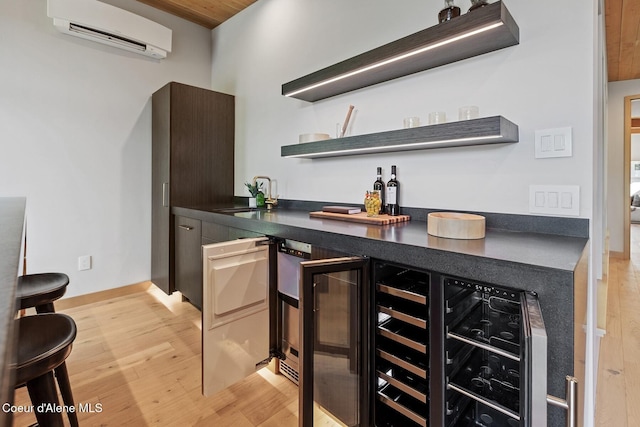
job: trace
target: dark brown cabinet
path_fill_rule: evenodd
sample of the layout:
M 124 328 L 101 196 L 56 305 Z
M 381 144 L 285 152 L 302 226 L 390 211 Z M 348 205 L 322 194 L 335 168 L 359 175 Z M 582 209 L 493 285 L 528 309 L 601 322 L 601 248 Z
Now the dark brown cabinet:
M 152 95 L 152 244 L 151 281 L 168 294 L 181 287 L 176 281 L 175 222 L 170 209 L 175 206 L 192 207 L 222 203 L 231 203 L 233 199 L 234 153 L 234 96 L 174 82 L 170 82 Z
M 200 309 L 202 306 L 202 287 L 201 234 L 201 220 L 178 216 L 174 216 L 175 231 L 175 290 L 181 292 L 184 298 L 188 299 L 193 305 Z

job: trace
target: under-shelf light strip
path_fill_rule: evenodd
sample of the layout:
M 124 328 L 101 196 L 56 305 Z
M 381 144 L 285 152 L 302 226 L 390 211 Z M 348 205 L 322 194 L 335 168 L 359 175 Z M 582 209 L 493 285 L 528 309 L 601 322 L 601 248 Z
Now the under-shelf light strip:
M 499 134 L 497 135 L 493 135 L 478 137 L 471 137 L 455 139 L 450 139 L 434 141 L 400 144 L 396 145 L 379 147 L 365 147 L 336 150 L 314 153 L 308 153 L 283 156 L 288 158 L 303 157 L 319 157 L 329 155 L 370 151 L 382 150 L 386 148 L 394 150 L 406 147 L 417 147 L 440 145 L 455 142 L 481 141 L 500 138 L 503 136 Z
M 451 38 L 440 42 L 425 46 L 421 48 L 380 62 L 335 77 L 300 89 L 292 92 L 286 93 L 285 96 L 293 96 L 334 82 L 360 74 L 367 71 L 417 55 L 425 52 L 475 35 L 483 32 L 488 31 L 503 25 L 503 22 L 498 22 L 480 28 Z

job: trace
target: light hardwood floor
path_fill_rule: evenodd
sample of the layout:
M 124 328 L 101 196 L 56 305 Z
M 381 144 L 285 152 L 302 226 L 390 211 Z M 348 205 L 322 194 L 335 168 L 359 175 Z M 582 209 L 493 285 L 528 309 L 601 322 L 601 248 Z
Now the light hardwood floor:
M 59 311 L 67 313 L 74 318 L 78 326 L 78 334 L 67 363 L 76 404 L 102 404 L 102 412 L 78 413 L 81 426 L 243 426 L 280 427 L 297 426 L 297 387 L 287 379 L 264 369 L 241 382 L 209 398 L 201 396 L 200 312 L 187 303 L 182 303 L 179 294 L 168 297 L 153 286 L 146 291 Z M 33 414 L 18 414 L 14 419 L 14 426 L 28 426 L 36 422 Z M 23 388 L 16 391 L 16 405 L 31 405 L 27 392 Z
M 264 369 L 241 382 L 209 398 L 203 397 L 200 392 L 200 312 L 187 303 L 183 303 L 179 294 L 167 296 L 153 286 L 135 293 L 61 310 L 74 318 L 78 326 L 78 335 L 67 363 L 76 404 L 102 404 L 102 412 L 78 413 L 81 426 L 230 426 L 297 427 L 297 387 L 283 377 Z M 606 333 L 601 342 L 597 398 L 596 427 L 630 427 L 638 425 L 640 418 L 640 293 L 640 225 L 632 228 L 632 260 L 612 259 L 609 266 L 608 302 Z M 36 422 L 33 414 L 16 414 L 13 426 L 28 426 Z M 16 405 L 30 405 L 25 388 L 16 391 Z M 333 423 L 324 418 L 315 424 L 325 426 Z
M 634 427 L 640 425 L 640 225 L 633 224 L 631 228 L 631 260 L 610 259 L 609 267 L 606 325 L 606 335 L 601 339 L 596 402 L 596 427 Z

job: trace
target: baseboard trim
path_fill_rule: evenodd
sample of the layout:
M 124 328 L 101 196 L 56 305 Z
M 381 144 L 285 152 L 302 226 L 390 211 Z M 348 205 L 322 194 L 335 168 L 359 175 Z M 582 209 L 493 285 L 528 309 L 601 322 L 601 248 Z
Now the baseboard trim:
M 608 280 L 598 280 L 597 291 L 597 323 L 596 327 L 602 330 L 606 330 L 607 319 L 608 297 Z
M 624 253 L 625 252 L 611 251 L 609 253 L 610 258 L 621 259 L 626 259 Z
M 68 309 L 93 303 L 107 300 L 113 298 L 130 295 L 136 293 L 147 291 L 153 284 L 149 281 L 139 283 L 92 293 L 78 296 L 60 299 L 55 302 L 56 311 Z

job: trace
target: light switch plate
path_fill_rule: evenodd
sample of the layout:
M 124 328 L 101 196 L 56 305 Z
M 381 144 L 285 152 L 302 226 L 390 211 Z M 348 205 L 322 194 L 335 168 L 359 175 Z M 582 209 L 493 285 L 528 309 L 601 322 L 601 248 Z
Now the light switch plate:
M 529 212 L 554 215 L 567 216 L 579 216 L 579 186 L 573 185 L 529 185 Z
M 541 130 L 535 131 L 535 158 L 572 157 L 572 127 L 566 127 L 564 128 L 560 128 Z
M 78 259 L 78 271 L 90 270 L 92 267 L 92 258 L 89 254 L 85 256 L 80 256 Z

